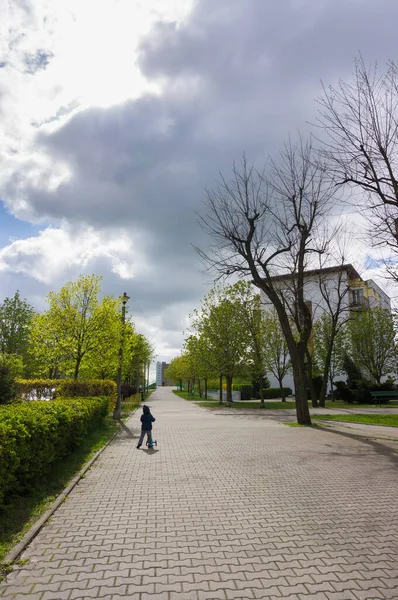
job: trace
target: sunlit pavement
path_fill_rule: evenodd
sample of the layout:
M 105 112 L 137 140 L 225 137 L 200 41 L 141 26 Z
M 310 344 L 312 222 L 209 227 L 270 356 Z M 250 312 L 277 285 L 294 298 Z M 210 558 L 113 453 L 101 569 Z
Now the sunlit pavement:
M 136 449 L 139 427 L 139 414 L 135 414 L 120 435 L 110 444 L 20 558 L 30 561 L 15 570 L 0 586 L 0 597 L 63 600 L 98 598 L 111 600 L 217 600 L 277 598 L 331 600 L 398 598 L 398 476 L 398 441 L 377 434 L 376 429 L 343 427 L 302 428 L 285 426 L 280 420 L 290 416 L 238 412 L 209 411 L 175 397 L 168 387 L 154 393 L 149 404 L 156 419 L 154 433 L 159 445 L 154 450 Z

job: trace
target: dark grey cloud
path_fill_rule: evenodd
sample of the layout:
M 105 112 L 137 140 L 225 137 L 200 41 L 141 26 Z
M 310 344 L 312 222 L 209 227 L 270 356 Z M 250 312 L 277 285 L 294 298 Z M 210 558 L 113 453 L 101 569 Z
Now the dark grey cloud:
M 40 185 L 33 185 L 20 174 L 8 182 L 6 193 L 10 199 L 23 195 L 37 217 L 87 224 L 99 229 L 125 227 L 134 235 L 145 233 L 147 259 L 154 266 L 147 278 L 143 275 L 133 281 L 134 293 L 141 314 L 155 315 L 182 299 L 194 307 L 205 291 L 198 275 L 198 262 L 191 245 L 205 243 L 196 221 L 195 211 L 200 210 L 205 186 L 213 187 L 219 169 L 228 174 L 233 160 L 238 160 L 243 151 L 259 165 L 278 150 L 289 133 L 298 129 L 307 130 L 316 113 L 315 97 L 320 94 L 320 79 L 327 84 L 351 76 L 354 57 L 361 51 L 366 62 L 378 60 L 382 66 L 386 60 L 396 57 L 395 29 L 398 18 L 397 0 L 280 0 L 276 2 L 261 0 L 198 0 L 192 13 L 182 24 L 162 23 L 155 27 L 141 45 L 139 63 L 146 78 L 162 82 L 161 95 L 150 95 L 106 109 L 92 108 L 76 115 L 57 131 L 37 138 L 37 150 L 46 152 L 55 163 L 66 161 L 73 176 L 55 190 L 47 191 Z M 116 275 L 108 275 L 108 285 L 111 289 L 122 284 Z

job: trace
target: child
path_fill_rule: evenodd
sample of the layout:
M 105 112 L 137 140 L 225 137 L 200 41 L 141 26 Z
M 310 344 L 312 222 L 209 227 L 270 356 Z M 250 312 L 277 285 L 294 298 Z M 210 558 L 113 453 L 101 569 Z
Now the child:
M 143 405 L 143 413 L 141 416 L 141 434 L 138 442 L 137 449 L 141 448 L 145 435 L 147 435 L 147 439 L 148 447 L 151 448 L 153 447 L 152 432 L 152 422 L 155 422 L 155 419 L 151 413 L 149 408 L 147 405 Z

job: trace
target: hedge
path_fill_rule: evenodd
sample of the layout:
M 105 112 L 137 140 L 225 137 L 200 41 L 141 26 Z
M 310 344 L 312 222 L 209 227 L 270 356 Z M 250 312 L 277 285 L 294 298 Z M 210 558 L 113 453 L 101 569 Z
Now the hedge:
M 281 396 L 281 391 L 279 387 L 277 388 L 265 388 L 263 389 L 263 393 L 264 399 L 271 399 L 280 398 Z M 291 395 L 292 393 L 292 389 L 288 387 L 283 388 L 286 396 Z
M 33 487 L 35 479 L 48 471 L 53 462 L 63 458 L 77 447 L 84 439 L 89 431 L 104 420 L 109 411 L 109 397 L 91 397 L 89 398 L 57 399 L 52 402 L 38 401 L 7 405 L 0 408 L 0 508 L 4 503 L 5 497 L 11 493 L 22 493 Z
M 241 393 L 241 400 L 250 400 L 254 395 L 253 389 L 253 385 L 249 384 L 233 384 L 233 391 L 240 391 Z
M 79 379 L 75 380 L 69 379 L 36 379 L 24 380 L 20 379 L 16 381 L 16 397 L 25 400 L 35 400 L 37 397 L 41 399 L 52 400 L 58 397 L 81 397 L 106 396 L 110 398 L 110 408 L 114 407 L 116 401 L 117 391 L 117 387 L 115 382 L 111 380 L 89 379 Z

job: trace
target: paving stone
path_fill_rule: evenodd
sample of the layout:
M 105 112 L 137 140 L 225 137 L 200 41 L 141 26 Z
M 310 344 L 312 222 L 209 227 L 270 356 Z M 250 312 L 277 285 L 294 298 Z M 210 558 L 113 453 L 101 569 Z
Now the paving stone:
M 398 481 L 392 475 L 391 455 L 398 450 L 398 440 L 377 440 L 384 447 L 382 453 L 367 441 L 368 429 L 360 436 L 339 435 L 338 427 L 331 430 L 288 428 L 279 423 L 280 415 L 277 411 L 208 411 L 177 398 L 165 387 L 151 395 L 150 404 L 156 417 L 155 432 L 159 445 L 152 453 L 134 448 L 138 434 L 139 414 L 134 415 L 126 425 L 133 433 L 133 439 L 123 428 L 21 556 L 30 562 L 12 573 L 0 584 L 0 597 L 9 600 L 87 600 L 94 598 L 105 600 L 222 600 L 367 600 L 379 598 L 397 598 L 398 576 L 395 553 L 398 546 Z

